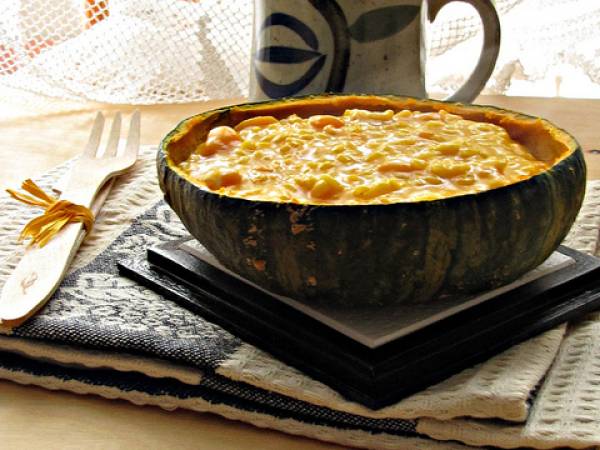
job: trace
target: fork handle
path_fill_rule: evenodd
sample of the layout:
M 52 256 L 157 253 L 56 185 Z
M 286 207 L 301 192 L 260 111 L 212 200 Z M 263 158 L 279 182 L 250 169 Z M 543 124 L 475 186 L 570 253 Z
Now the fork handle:
M 42 248 L 36 247 L 28 248 L 17 266 L 6 282 L 0 295 L 0 322 L 2 327 L 12 328 L 20 324 L 42 307 L 50 298 L 64 277 L 85 236 L 85 231 L 81 223 L 72 223 L 66 225 L 61 231 Z M 114 182 L 112 177 L 102 188 L 95 198 L 91 207 L 93 214 L 97 214 L 108 195 Z
M 29 247 L 13 272 L 4 285 L 0 299 L 0 319 L 3 325 L 10 327 L 12 322 L 20 322 L 35 313 L 51 296 L 62 280 L 85 235 L 82 223 L 72 223 L 67 225 L 52 239 L 43 247 Z
M 96 196 L 100 189 L 110 177 L 110 175 L 104 175 L 104 178 L 100 178 L 94 173 L 72 173 L 65 189 L 62 193 L 61 198 L 69 201 L 75 204 L 81 205 L 90 208 Z

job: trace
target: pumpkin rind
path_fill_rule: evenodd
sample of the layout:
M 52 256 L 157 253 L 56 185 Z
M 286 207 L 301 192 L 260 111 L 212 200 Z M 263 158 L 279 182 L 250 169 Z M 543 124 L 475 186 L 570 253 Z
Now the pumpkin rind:
M 525 125 L 541 120 L 491 107 L 473 106 L 389 96 L 384 97 L 322 95 L 245 105 L 212 111 L 184 120 L 162 141 L 157 158 L 159 183 L 167 201 L 193 236 L 231 270 L 269 290 L 302 300 L 347 305 L 429 301 L 443 294 L 467 294 L 499 286 L 514 280 L 543 262 L 563 240 L 575 219 L 583 200 L 585 185 L 585 165 L 581 148 L 568 134 L 544 121 L 544 125 L 566 141 L 571 151 L 546 171 L 521 182 L 484 192 L 423 202 L 368 205 L 307 205 L 249 200 L 218 195 L 192 183 L 175 166 L 185 155 L 187 149 L 195 148 L 211 127 L 240 121 L 253 115 L 286 114 L 292 109 L 310 114 L 311 108 L 329 113 L 343 102 L 354 107 L 398 101 L 422 108 L 447 108 L 474 112 L 482 117 L 505 115 L 522 120 Z

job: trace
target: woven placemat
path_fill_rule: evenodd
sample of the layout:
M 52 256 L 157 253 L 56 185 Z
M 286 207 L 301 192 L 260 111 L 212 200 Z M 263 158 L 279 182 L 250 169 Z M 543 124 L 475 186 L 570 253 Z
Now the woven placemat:
M 550 386 L 567 382 L 570 393 L 577 392 L 594 373 L 594 358 L 579 358 L 592 367 L 582 371 L 577 365 L 579 359 L 563 355 L 572 339 L 579 331 L 579 325 L 571 327 L 563 342 L 564 327 L 559 327 L 512 348 L 494 358 L 385 409 L 373 411 L 344 399 L 326 386 L 311 379 L 224 331 L 115 273 L 114 258 L 141 251 L 145 246 L 183 236 L 185 231 L 176 217 L 163 202 L 155 181 L 154 148 L 144 148 L 134 172 L 119 180 L 98 219 L 97 225 L 79 253 L 71 272 L 51 303 L 38 315 L 10 336 L 0 339 L 0 349 L 25 355 L 28 360 L 45 361 L 61 374 L 76 363 L 92 374 L 109 369 L 114 374 L 131 372 L 160 380 L 167 378 L 191 386 L 199 386 L 255 405 L 251 407 L 238 407 L 236 418 L 253 422 L 247 411 L 259 405 L 285 411 L 301 423 L 300 431 L 292 431 L 276 414 L 263 425 L 317 438 L 315 418 L 328 416 L 328 437 L 335 430 L 336 442 L 365 447 L 395 445 L 402 439 L 427 438 L 458 440 L 478 445 L 546 447 L 556 445 L 589 446 L 600 441 L 600 414 L 593 411 L 581 417 L 577 396 L 561 398 Z M 21 248 L 16 245 L 16 237 L 22 226 L 36 212 L 4 198 L 0 205 L 7 213 L 0 220 L 0 280 L 4 280 L 20 256 Z M 596 253 L 600 223 L 600 183 L 593 182 L 588 185 L 586 201 L 576 224 L 566 241 L 567 245 L 588 253 Z M 107 387 L 100 382 L 71 381 L 65 384 L 58 375 L 51 384 L 49 375 L 44 377 L 4 364 L 0 377 L 19 381 L 68 389 L 76 383 L 79 391 L 101 394 Z M 346 432 L 344 423 L 350 423 L 362 433 L 375 434 L 364 442 L 347 442 L 338 434 Z M 189 407 L 188 402 L 174 402 L 147 392 L 147 403 L 171 407 Z M 558 406 L 560 412 L 563 441 L 547 431 L 553 424 L 551 411 Z M 68 167 L 64 165 L 41 179 L 42 186 L 49 187 Z M 559 356 L 539 391 L 531 408 L 532 393 L 545 375 L 561 347 Z M 113 387 L 111 391 L 117 397 L 132 400 L 132 390 Z M 511 425 L 460 417 L 495 418 L 524 423 Z M 593 343 L 594 326 L 585 326 L 589 340 Z M 204 409 L 228 416 L 218 409 L 206 405 Z M 573 412 L 568 418 L 563 418 L 562 411 Z M 597 317 L 591 316 L 587 322 L 595 324 Z M 570 400 L 572 408 L 564 408 Z

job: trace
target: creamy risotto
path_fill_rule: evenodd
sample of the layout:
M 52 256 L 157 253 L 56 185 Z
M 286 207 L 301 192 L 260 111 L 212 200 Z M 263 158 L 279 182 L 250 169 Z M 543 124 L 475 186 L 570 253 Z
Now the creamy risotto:
M 402 111 L 371 111 L 352 109 L 340 116 L 320 115 L 303 118 L 295 115 L 279 120 L 270 116 L 260 116 L 245 120 L 234 127 L 220 126 L 210 130 L 206 139 L 179 167 L 191 176 L 197 184 L 224 195 L 249 199 L 308 204 L 377 204 L 431 200 L 488 190 L 527 179 L 547 169 L 549 165 L 538 160 L 522 145 L 512 140 L 504 128 L 488 123 L 471 121 L 445 111 L 434 112 Z

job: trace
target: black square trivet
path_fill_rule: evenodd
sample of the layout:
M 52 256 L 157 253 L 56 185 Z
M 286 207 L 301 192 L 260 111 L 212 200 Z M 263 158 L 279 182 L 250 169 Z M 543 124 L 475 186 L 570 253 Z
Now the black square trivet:
M 386 406 L 427 387 L 563 322 L 578 318 L 600 307 L 600 260 L 566 247 L 560 247 L 559 252 L 574 259 L 575 263 L 378 347 L 370 348 L 296 309 L 199 259 L 180 248 L 185 239 L 148 249 L 147 257 L 118 262 L 120 272 L 235 334 L 245 340 L 328 385 L 349 399 L 375 409 Z

